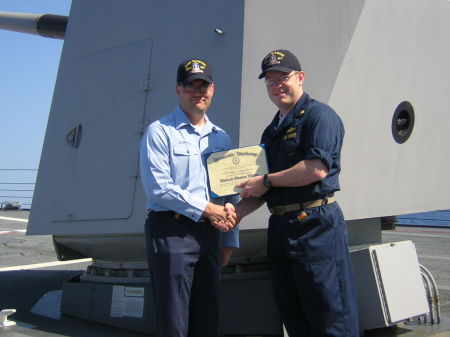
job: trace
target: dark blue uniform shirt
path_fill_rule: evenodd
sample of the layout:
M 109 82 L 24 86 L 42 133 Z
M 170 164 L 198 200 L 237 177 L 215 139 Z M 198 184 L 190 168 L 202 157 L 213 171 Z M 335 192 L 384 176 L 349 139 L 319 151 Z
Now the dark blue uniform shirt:
M 326 104 L 313 100 L 305 92 L 293 109 L 288 113 L 280 126 L 278 126 L 279 118 L 279 111 L 268 127 L 264 130 L 261 141 L 265 146 L 268 162 L 269 172 L 277 172 L 290 168 L 302 160 L 320 159 L 328 168 L 328 174 L 323 180 L 301 187 L 273 187 L 264 195 L 268 208 L 279 205 L 284 205 L 318 199 L 333 195 L 334 191 L 340 190 L 338 178 L 341 169 L 340 160 L 340 153 L 345 132 L 342 121 L 333 109 Z

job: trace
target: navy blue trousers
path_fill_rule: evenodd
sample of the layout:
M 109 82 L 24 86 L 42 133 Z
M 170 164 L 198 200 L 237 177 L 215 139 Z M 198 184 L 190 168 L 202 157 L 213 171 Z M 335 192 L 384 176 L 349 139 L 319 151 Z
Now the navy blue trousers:
M 219 286 L 220 267 L 219 262 L 219 231 L 208 223 L 197 223 L 188 219 L 180 220 L 175 219 L 172 212 L 150 212 L 145 225 L 145 230 L 149 267 L 154 298 L 156 333 L 156 337 L 214 337 L 218 336 Z
M 328 336 L 351 337 L 359 336 L 357 309 L 357 301 L 352 268 L 348 248 L 348 237 L 345 222 L 340 208 L 336 202 L 328 205 L 305 210 L 307 215 L 303 220 L 296 218 L 301 212 L 291 212 L 281 216 L 272 215 L 269 220 L 268 239 L 268 253 L 275 299 L 287 331 L 290 337 L 317 337 Z

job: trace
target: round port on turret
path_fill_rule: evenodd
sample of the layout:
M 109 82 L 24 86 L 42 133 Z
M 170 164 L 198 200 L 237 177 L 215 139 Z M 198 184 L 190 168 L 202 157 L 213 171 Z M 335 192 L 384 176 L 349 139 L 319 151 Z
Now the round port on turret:
M 406 142 L 410 136 L 413 130 L 415 118 L 413 105 L 407 101 L 402 101 L 397 107 L 394 113 L 392 120 L 392 132 L 394 140 L 399 144 L 402 144 Z

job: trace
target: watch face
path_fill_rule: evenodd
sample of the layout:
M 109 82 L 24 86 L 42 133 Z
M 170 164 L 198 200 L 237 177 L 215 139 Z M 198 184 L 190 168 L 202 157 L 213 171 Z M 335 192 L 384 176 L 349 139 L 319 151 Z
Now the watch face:
M 263 179 L 263 183 L 266 188 L 270 189 L 272 186 L 272 185 L 269 179 L 267 174 L 265 175 L 264 175 Z

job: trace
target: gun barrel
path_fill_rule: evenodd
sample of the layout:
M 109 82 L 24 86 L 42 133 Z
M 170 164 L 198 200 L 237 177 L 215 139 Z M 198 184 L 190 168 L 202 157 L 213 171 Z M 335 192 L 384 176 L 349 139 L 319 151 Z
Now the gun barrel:
M 10 12 L 0 12 L 0 29 L 42 36 L 45 37 L 59 39 L 64 39 L 66 29 L 68 20 L 67 16 L 54 15 L 50 14 L 33 14 Z

